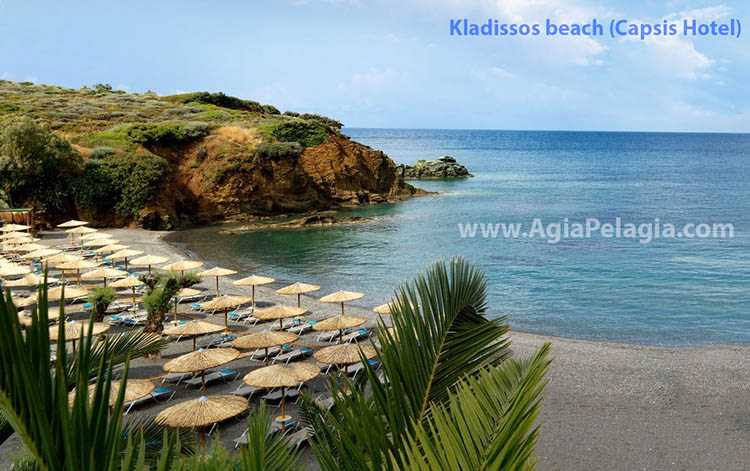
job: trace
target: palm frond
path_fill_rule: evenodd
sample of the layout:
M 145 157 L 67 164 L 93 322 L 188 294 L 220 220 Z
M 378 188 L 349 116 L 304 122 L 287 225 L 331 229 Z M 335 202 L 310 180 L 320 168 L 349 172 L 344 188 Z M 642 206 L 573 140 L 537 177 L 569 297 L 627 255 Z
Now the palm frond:
M 434 405 L 429 420 L 416 425 L 414 434 L 410 435 L 400 460 L 392 459 L 402 470 L 421 471 L 450 471 L 458 469 L 484 470 L 527 470 L 533 466 L 538 430 L 537 420 L 541 402 L 541 395 L 546 384 L 544 378 L 550 362 L 548 358 L 549 344 L 545 344 L 529 361 L 508 360 L 501 365 L 488 367 L 475 376 L 460 381 L 446 404 Z
M 243 471 L 293 471 L 299 469 L 296 464 L 301 454 L 287 440 L 288 434 L 271 434 L 271 416 L 263 404 L 250 414 L 247 433 L 248 443 L 241 451 L 241 467 Z

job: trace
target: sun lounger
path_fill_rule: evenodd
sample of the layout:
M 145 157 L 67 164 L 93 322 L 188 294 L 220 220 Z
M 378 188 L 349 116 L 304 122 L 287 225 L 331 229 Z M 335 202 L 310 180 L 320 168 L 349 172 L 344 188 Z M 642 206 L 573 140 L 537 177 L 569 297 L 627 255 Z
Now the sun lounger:
M 163 400 L 167 402 L 172 399 L 176 392 L 175 390 L 171 390 L 166 388 L 157 388 L 147 395 L 143 397 L 125 404 L 126 409 L 123 415 L 127 415 L 134 406 L 151 401 L 160 402 Z
M 162 383 L 168 382 L 177 383 L 174 385 L 178 386 L 184 380 L 188 378 L 192 378 L 196 374 L 192 372 L 186 373 L 169 373 L 162 376 Z
M 339 337 L 340 333 L 339 331 L 333 331 L 329 332 L 324 332 L 319 335 L 317 339 L 317 341 L 322 342 L 329 342 L 329 343 L 334 341 Z
M 330 411 L 333 407 L 334 405 L 334 401 L 332 397 L 329 397 L 319 396 L 315 398 L 315 403 L 322 408 L 323 408 Z
M 314 321 L 309 323 L 299 324 L 287 329 L 288 332 L 300 335 L 312 329 L 313 325 L 314 325 Z
M 228 314 L 228 318 L 236 322 L 251 323 L 251 325 L 256 325 L 259 319 L 252 317 L 253 311 L 252 309 L 244 309 L 246 310 L 232 312 Z
M 229 394 L 242 397 L 250 399 L 255 395 L 262 392 L 266 390 L 265 388 L 252 387 L 243 383 L 238 386 L 238 388 Z
M 208 384 L 220 380 L 228 381 L 228 378 L 232 378 L 231 380 L 235 379 L 239 376 L 239 372 L 234 370 L 225 369 L 205 375 L 205 383 Z M 200 375 L 197 375 L 191 379 L 184 381 L 186 388 L 193 386 L 201 386 L 204 380 Z
M 304 383 L 299 383 L 296 389 L 287 389 L 285 393 L 285 399 L 287 404 L 291 403 L 295 403 L 299 400 L 300 391 Z M 264 402 L 268 403 L 272 403 L 272 405 L 280 405 L 282 394 L 281 390 L 277 388 L 277 390 L 270 392 L 261 398 Z
M 342 339 L 342 342 L 346 343 L 353 342 L 351 341 L 357 342 L 361 339 L 369 336 L 369 332 L 365 329 L 361 329 L 345 335 Z
M 309 437 L 309 433 L 306 428 L 302 428 L 302 429 L 290 434 L 286 437 L 287 442 L 292 445 L 295 449 L 298 449 L 305 444 L 308 443 Z
M 250 355 L 250 359 L 257 360 L 261 360 L 265 359 L 266 352 L 265 349 L 258 349 Z M 281 353 L 281 347 L 277 346 L 276 347 L 272 347 L 268 349 L 268 354 L 269 358 L 273 357 Z
M 273 363 L 278 363 L 276 362 L 287 364 L 291 361 L 293 361 L 305 358 L 313 353 L 313 349 L 305 347 L 301 347 L 291 351 L 278 355 L 273 358 Z
M 237 337 L 231 334 L 219 334 L 217 335 L 205 336 L 201 337 L 201 339 L 197 341 L 198 348 L 204 348 L 219 347 L 225 344 L 229 343 Z

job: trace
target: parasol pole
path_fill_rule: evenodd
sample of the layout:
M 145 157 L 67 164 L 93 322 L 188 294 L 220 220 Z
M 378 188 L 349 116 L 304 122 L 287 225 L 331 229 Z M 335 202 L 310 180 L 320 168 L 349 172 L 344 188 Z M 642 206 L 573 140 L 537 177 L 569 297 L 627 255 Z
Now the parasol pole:
M 282 390 L 281 411 L 281 416 L 282 424 L 281 422 L 282 433 L 286 432 L 285 431 L 285 424 L 286 420 L 285 411 L 285 393 L 286 387 L 282 386 Z

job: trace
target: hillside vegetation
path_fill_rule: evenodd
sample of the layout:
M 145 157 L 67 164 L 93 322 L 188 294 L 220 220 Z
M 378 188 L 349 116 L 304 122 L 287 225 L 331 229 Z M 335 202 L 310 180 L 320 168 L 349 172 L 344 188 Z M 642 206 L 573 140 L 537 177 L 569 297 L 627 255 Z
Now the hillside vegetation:
M 351 141 L 340 133 L 342 123 L 324 116 L 280 111 L 276 107 L 219 93 L 199 92 L 165 96 L 121 92 L 101 84 L 76 90 L 57 86 L 0 81 L 0 199 L 8 206 L 34 206 L 42 220 L 51 223 L 74 214 L 104 225 L 139 225 L 156 228 L 175 227 L 182 218 L 201 222 L 327 209 L 341 205 L 383 201 L 415 193 L 397 176 L 392 162 L 381 153 Z

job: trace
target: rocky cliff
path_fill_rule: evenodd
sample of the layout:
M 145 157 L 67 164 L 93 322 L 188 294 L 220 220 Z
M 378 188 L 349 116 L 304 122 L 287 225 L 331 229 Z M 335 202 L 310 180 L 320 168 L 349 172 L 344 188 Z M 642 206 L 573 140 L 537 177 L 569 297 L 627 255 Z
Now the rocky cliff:
M 393 161 L 382 152 L 352 141 L 341 133 L 342 123 L 320 115 L 278 111 L 275 107 L 218 93 L 199 92 L 168 96 L 120 92 L 102 84 L 77 89 L 0 80 L 0 199 L 13 206 L 34 206 L 38 220 L 51 225 L 72 217 L 87 220 L 96 226 L 138 226 L 154 229 L 172 229 L 186 222 L 203 223 L 328 210 L 343 206 L 396 201 L 422 192 L 403 181 Z

